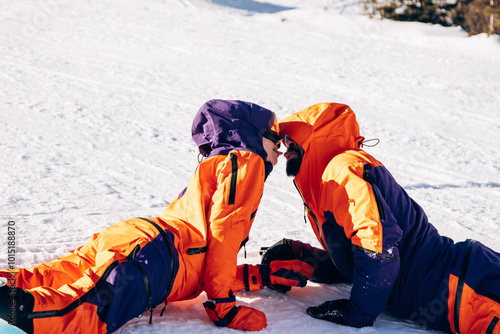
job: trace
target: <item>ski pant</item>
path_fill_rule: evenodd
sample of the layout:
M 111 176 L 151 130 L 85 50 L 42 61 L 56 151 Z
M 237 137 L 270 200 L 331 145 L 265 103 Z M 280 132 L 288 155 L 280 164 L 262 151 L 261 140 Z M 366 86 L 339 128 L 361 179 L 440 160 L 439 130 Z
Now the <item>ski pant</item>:
M 480 333 L 485 334 L 500 334 L 500 255 L 479 242 L 471 240 L 453 245 L 458 252 L 457 260 L 450 264 L 449 268 L 444 268 L 442 281 L 436 293 L 422 305 L 415 309 L 408 319 L 432 328 L 453 333 L 470 334 Z M 416 291 L 425 295 L 427 291 Z M 397 314 L 397 304 L 393 307 Z
M 33 309 L 28 315 L 28 319 L 33 319 L 34 333 L 111 333 L 133 318 L 165 301 L 172 287 L 178 268 L 178 254 L 174 246 L 174 237 L 172 233 L 161 228 L 154 219 L 133 218 L 114 225 L 92 236 L 86 244 L 53 261 L 17 271 L 15 275 L 15 285 L 31 293 L 35 301 Z M 2 269 L 0 276 L 9 277 L 10 272 Z
M 453 245 L 451 251 L 456 253 L 449 265 L 433 267 L 433 272 L 423 276 L 427 279 L 409 284 L 403 284 L 406 288 L 399 291 L 394 291 L 389 300 L 389 310 L 401 317 L 438 330 L 454 333 L 469 334 L 500 334 L 500 255 L 477 241 L 470 240 Z M 312 247 L 295 240 L 294 242 L 302 245 L 290 249 L 289 253 L 279 255 L 272 260 L 288 260 L 296 258 L 312 265 L 315 269 L 311 280 L 320 283 L 334 284 L 339 283 L 353 283 L 344 277 L 329 258 L 324 250 Z M 414 303 L 415 300 L 425 300 L 425 302 Z

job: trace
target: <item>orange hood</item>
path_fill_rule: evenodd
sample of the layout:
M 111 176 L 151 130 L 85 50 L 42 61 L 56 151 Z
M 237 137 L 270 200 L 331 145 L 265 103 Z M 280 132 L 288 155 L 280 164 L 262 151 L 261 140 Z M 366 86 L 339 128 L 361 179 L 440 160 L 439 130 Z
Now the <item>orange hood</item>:
M 354 113 L 350 107 L 344 104 L 332 103 L 320 103 L 311 106 L 289 116 L 284 119 L 279 123 L 280 129 L 280 134 L 287 135 L 303 148 L 305 152 L 303 162 L 307 165 L 308 161 L 312 160 L 317 167 L 324 168 L 333 157 L 342 152 L 347 150 L 359 148 L 364 139 L 359 133 L 359 127 Z
M 327 165 L 333 157 L 347 150 L 356 149 L 360 148 L 361 144 L 365 138 L 359 135 L 359 127 L 354 113 L 350 107 L 344 104 L 332 103 L 320 103 L 311 106 L 289 116 L 279 122 L 280 134 L 284 137 L 286 134 L 305 150 L 302 163 L 296 180 L 305 196 L 309 193 L 308 189 L 304 189 L 304 185 L 315 180 L 321 180 L 321 176 Z

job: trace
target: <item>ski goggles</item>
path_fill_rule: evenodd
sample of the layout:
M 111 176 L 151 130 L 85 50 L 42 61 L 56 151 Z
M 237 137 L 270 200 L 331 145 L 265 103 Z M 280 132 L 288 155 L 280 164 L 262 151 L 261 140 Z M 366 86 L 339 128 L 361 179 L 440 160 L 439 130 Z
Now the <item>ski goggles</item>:
M 298 147 L 303 155 L 304 153 L 304 151 L 302 147 L 297 144 L 294 140 L 287 135 L 286 134 L 283 140 L 284 146 L 287 148 L 294 146 Z M 286 144 L 289 142 L 290 140 L 290 144 Z
M 286 148 L 288 148 L 287 141 L 291 140 L 291 138 L 287 135 L 285 135 L 283 142 Z
M 276 131 L 272 130 L 269 128 L 268 127 L 264 133 L 263 137 L 270 140 L 274 143 L 278 145 L 278 148 L 280 145 L 280 141 L 281 143 L 282 138 Z

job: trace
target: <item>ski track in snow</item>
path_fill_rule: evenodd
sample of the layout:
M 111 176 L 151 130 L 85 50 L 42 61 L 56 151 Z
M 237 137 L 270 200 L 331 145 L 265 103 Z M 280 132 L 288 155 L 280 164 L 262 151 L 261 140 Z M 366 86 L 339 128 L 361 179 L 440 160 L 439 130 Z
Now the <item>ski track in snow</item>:
M 129 217 L 158 215 L 183 188 L 196 166 L 197 150 L 189 136 L 192 119 L 201 104 L 212 98 L 237 99 L 255 102 L 275 111 L 280 119 L 319 101 L 348 103 L 357 114 L 362 136 L 381 139 L 379 146 L 365 149 L 383 162 L 408 192 L 418 202 L 441 233 L 457 241 L 474 238 L 500 252 L 500 157 L 496 143 L 500 128 L 500 38 L 480 35 L 468 39 L 462 30 L 422 24 L 372 20 L 362 16 L 354 0 L 277 0 L 266 2 L 247 0 L 84 0 L 77 2 L 54 0 L 43 3 L 20 0 L 14 2 L 0 1 L 0 152 L 4 160 L 0 166 L 2 194 L 0 224 L 6 232 L 8 221 L 16 221 L 16 266 L 23 267 L 49 261 L 86 242 L 91 234 Z M 307 317 L 304 309 L 328 299 L 348 298 L 350 287 L 312 284 L 284 295 L 267 290 L 251 293 L 238 292 L 240 304 L 254 306 L 267 314 L 269 326 L 262 333 L 302 332 L 375 333 L 427 333 L 431 330 L 383 313 L 372 328 L 350 329 Z M 247 258 L 239 253 L 239 263 L 258 263 L 260 246 L 268 246 L 284 237 L 299 239 L 320 246 L 308 224 L 304 223 L 302 203 L 290 179 L 284 175 L 284 161 L 280 161 L 266 183 L 265 193 L 246 248 Z M 202 332 L 207 333 L 228 333 L 234 330 L 217 328 L 207 320 L 202 304 L 206 297 L 202 295 L 194 300 L 171 303 L 163 317 L 159 317 L 161 306 L 154 311 L 153 325 L 148 325 L 146 315 L 125 325 L 118 333 Z M 1 244 L 0 259 L 6 264 L 6 244 Z

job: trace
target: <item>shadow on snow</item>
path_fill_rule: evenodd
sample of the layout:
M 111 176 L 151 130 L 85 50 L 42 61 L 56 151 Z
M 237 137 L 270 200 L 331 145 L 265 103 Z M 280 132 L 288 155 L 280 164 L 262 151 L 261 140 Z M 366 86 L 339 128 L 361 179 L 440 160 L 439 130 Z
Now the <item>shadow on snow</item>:
M 287 7 L 275 5 L 267 3 L 259 2 L 251 0 L 211 0 L 212 3 L 223 6 L 235 8 L 257 13 L 276 13 L 282 11 L 294 9 L 294 7 Z

